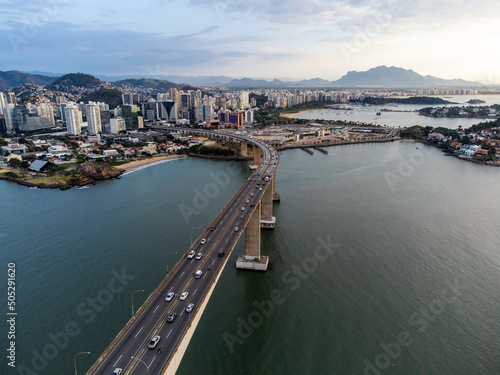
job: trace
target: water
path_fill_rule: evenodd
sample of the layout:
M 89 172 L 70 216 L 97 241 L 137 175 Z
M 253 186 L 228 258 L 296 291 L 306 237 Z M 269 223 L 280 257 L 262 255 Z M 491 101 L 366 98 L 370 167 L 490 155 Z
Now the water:
M 380 106 L 370 106 L 362 107 L 345 104 L 353 110 L 329 109 L 316 110 L 299 114 L 295 118 L 304 119 L 308 119 L 339 120 L 390 126 L 393 127 L 407 127 L 417 125 L 423 126 L 442 127 L 452 129 L 456 129 L 461 125 L 464 129 L 480 122 L 489 121 L 488 119 L 462 118 L 437 118 L 418 115 L 417 110 L 426 107 L 461 106 L 467 106 L 471 104 L 465 103 L 471 99 L 481 99 L 485 101 L 481 106 L 496 104 L 500 104 L 500 95 L 479 95 L 475 96 L 445 96 L 441 98 L 459 104 L 439 105 L 419 105 L 397 104 L 391 104 Z M 388 109 L 391 111 L 382 111 L 380 117 L 375 114 L 383 109 Z
M 500 235 L 496 228 L 500 218 L 499 170 L 443 156 L 438 150 L 410 143 L 397 143 L 348 145 L 329 148 L 329 155 L 310 155 L 300 150 L 282 152 L 276 186 L 282 202 L 275 204 L 276 230 L 262 232 L 262 253 L 271 257 L 268 273 L 238 272 L 234 266 L 236 254 L 230 259 L 186 353 L 178 374 L 428 374 L 500 374 L 500 330 L 498 289 L 500 285 Z M 202 191 L 213 178 L 210 174 L 225 172 L 227 163 L 188 159 L 161 164 L 84 190 L 56 191 L 31 190 L 4 182 L 0 183 L 0 194 L 11 198 L 2 200 L 1 237 L 1 265 L 15 260 L 18 271 L 18 364 L 30 364 L 33 349 L 40 351 L 50 342 L 49 333 L 63 332 L 65 324 L 73 320 L 81 330 L 40 373 L 59 374 L 72 372 L 73 356 L 82 350 L 100 354 L 129 318 L 131 293 L 139 288 L 147 291 L 133 294 L 136 309 L 164 276 L 167 258 L 171 266 L 236 190 L 248 174 L 245 163 L 232 163 L 239 171 L 187 224 L 180 213 L 179 203 L 193 206 L 197 188 Z M 90 313 L 81 317 L 76 309 L 83 303 L 89 311 L 87 297 L 95 298 L 122 268 L 134 279 L 90 320 Z M 77 357 L 81 374 L 97 358 L 83 354 Z M 239 243 L 235 253 L 244 251 Z

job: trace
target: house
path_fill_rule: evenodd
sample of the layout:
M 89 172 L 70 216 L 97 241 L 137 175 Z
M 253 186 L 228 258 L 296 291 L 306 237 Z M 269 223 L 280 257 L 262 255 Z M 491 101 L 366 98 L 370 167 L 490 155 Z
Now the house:
M 29 170 L 38 171 L 43 171 L 47 168 L 49 164 L 47 161 L 35 160 L 28 168 Z
M 2 146 L 2 153 L 5 154 L 10 153 L 8 154 L 22 155 L 28 152 L 28 149 L 24 144 L 12 143 L 5 146 Z

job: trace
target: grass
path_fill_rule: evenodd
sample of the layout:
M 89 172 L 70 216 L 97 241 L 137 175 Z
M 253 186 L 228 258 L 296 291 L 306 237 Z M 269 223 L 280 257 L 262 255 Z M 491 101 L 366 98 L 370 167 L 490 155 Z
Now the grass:
M 115 166 L 114 167 L 130 163 L 132 161 L 128 160 L 124 160 L 126 161 L 121 161 L 107 163 L 111 166 Z
M 40 176 L 35 176 L 32 178 L 26 179 L 25 181 L 36 184 L 53 184 L 65 180 L 69 177 L 65 176 L 56 175 L 50 176 L 42 176 L 38 175 Z

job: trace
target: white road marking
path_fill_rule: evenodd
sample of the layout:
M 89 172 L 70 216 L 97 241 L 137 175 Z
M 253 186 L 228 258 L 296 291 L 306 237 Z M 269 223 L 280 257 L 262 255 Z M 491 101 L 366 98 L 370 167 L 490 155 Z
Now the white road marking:
M 166 338 L 168 338 L 171 333 L 172 333 L 173 329 L 171 329 Z
M 183 274 L 184 276 L 185 270 L 180 276 L 179 278 L 182 278 Z
M 178 315 L 181 316 L 184 312 L 184 310 L 182 310 L 182 312 Z
M 159 307 L 159 305 L 158 305 L 153 312 L 154 314 L 156 312 Z
M 122 358 L 123 354 L 121 355 L 120 356 L 117 361 L 113 364 L 113 367 L 117 366 L 116 365 L 120 360 Z
M 149 368 L 152 364 L 156 358 L 157 357 L 153 357 L 153 359 L 150 364 L 149 363 L 148 369 L 149 371 Z
M 144 327 L 141 327 L 141 328 L 135 336 L 134 338 L 138 338 L 137 337 L 140 333 Z
M 197 289 L 196 289 L 193 294 L 194 295 L 196 293 Z M 206 274 L 205 273 L 205 275 L 206 275 Z
M 214 259 L 211 264 L 213 265 L 215 261 L 215 259 Z

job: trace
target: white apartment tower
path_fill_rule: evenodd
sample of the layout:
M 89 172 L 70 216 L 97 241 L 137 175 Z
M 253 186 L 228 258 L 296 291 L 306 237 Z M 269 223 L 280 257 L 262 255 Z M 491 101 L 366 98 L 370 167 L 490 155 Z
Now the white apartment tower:
M 89 102 L 86 106 L 86 115 L 88 126 L 88 134 L 95 135 L 101 132 L 102 130 L 99 104 L 93 102 Z
M 66 125 L 68 134 L 73 135 L 79 135 L 81 132 L 81 113 L 77 105 L 73 104 L 67 104 L 65 110 Z

